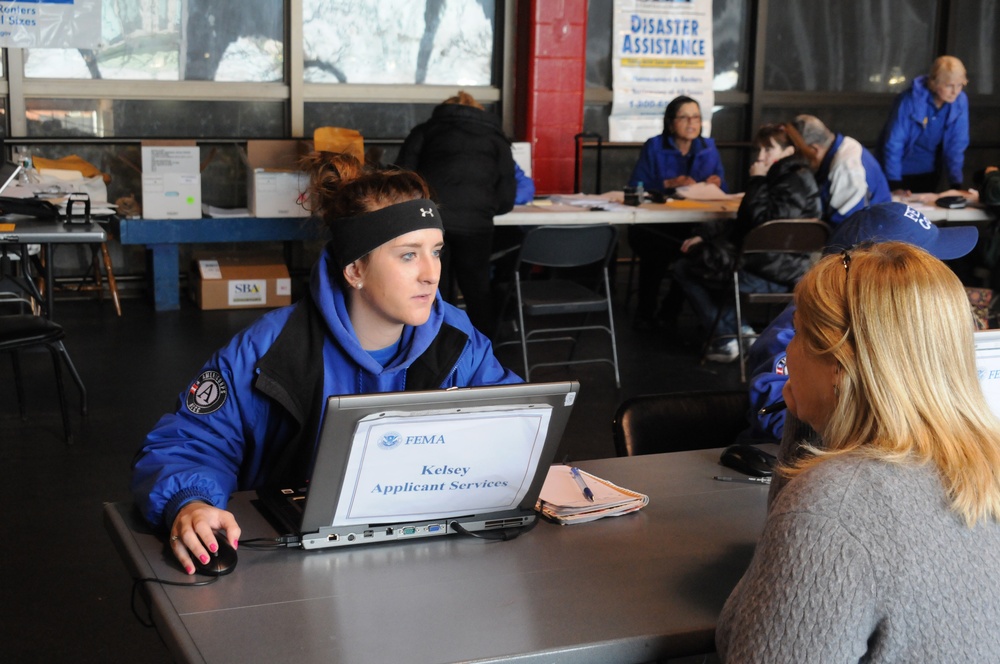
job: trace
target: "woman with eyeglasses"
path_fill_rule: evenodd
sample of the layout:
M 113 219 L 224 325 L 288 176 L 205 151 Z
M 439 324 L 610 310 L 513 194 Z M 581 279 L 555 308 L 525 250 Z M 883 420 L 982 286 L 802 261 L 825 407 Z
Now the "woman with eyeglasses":
M 782 393 L 790 413 L 821 433 L 822 445 L 811 446 L 778 472 L 791 478 L 772 503 L 750 567 L 723 607 L 715 636 L 720 659 L 732 662 L 993 662 L 1000 659 L 1000 493 L 1000 421 L 991 413 L 979 385 L 973 347 L 973 322 L 964 288 L 950 268 L 924 250 L 903 242 L 885 242 L 824 257 L 796 286 L 795 334 L 788 347 L 788 380 Z
M 668 104 L 665 111 L 663 133 L 646 140 L 628 183 L 632 188 L 641 183 L 646 191 L 662 194 L 681 186 L 704 182 L 714 184 L 727 191 L 723 166 L 713 139 L 702 136 L 702 118 L 699 103 L 688 96 L 679 96 Z M 635 326 L 640 329 L 651 329 L 660 325 L 672 328 L 683 304 L 683 292 L 672 285 L 658 312 L 657 303 L 661 283 L 671 262 L 678 257 L 681 243 L 691 234 L 694 224 L 657 224 L 653 225 L 630 225 L 629 240 L 632 251 L 640 258 L 637 308 Z
M 968 98 L 963 90 L 967 83 L 966 69 L 959 59 L 952 56 L 941 56 L 934 61 L 928 75 L 916 77 L 910 88 L 898 96 L 879 140 L 880 152 L 879 158 L 893 193 L 907 195 L 911 192 L 936 192 L 942 169 L 946 172 L 950 189 L 962 189 L 964 153 L 969 143 L 969 115 Z

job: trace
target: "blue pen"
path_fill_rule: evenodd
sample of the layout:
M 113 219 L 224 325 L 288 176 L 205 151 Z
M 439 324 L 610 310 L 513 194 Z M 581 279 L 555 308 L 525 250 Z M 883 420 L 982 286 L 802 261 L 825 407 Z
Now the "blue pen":
M 575 481 L 582 491 L 585 498 L 592 502 L 594 501 L 594 497 L 593 493 L 586 483 L 581 474 L 579 469 L 575 467 L 571 467 L 570 472 Z

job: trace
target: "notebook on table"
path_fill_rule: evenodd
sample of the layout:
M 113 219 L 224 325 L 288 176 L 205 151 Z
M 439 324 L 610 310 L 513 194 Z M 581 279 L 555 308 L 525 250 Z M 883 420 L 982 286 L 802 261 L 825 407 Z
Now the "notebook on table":
M 573 381 L 426 391 L 339 396 L 329 397 L 307 488 L 281 487 L 258 490 L 259 505 L 288 533 L 286 544 L 308 549 L 371 544 L 467 532 L 490 536 L 533 524 L 537 516 L 534 508 L 574 404 L 580 384 Z

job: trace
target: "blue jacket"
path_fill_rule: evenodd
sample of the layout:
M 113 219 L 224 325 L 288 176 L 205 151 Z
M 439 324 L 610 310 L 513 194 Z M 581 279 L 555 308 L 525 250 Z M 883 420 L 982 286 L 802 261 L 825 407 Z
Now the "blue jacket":
M 305 479 L 328 395 L 475 386 L 522 382 L 520 378 L 499 364 L 488 339 L 474 329 L 465 313 L 437 298 L 428 321 L 419 327 L 405 327 L 400 352 L 384 369 L 360 346 L 350 321 L 343 292 L 330 274 L 330 255 L 324 252 L 313 271 L 309 296 L 295 305 L 268 312 L 211 357 L 196 380 L 180 395 L 178 410 L 159 419 L 134 460 L 131 488 L 137 505 L 147 520 L 155 526 L 169 526 L 184 503 L 199 499 L 224 509 L 232 492 L 258 488 L 268 484 Z
M 783 410 L 765 415 L 757 414 L 760 408 L 782 400 L 782 390 L 788 378 L 786 367 L 786 351 L 788 344 L 794 335 L 793 318 L 795 306 L 791 303 L 765 329 L 758 337 L 751 348 L 747 358 L 747 365 L 752 369 L 749 384 L 750 409 L 752 414 L 750 436 L 757 442 L 765 441 L 781 443 L 786 411 Z
M 891 192 L 886 178 L 876 158 L 855 139 L 838 133 L 823 159 L 816 174 L 816 180 L 820 188 L 820 195 L 823 206 L 823 219 L 829 223 L 838 224 L 855 212 L 879 203 L 891 202 Z
M 660 192 L 664 190 L 663 181 L 683 175 L 687 175 L 698 182 L 702 182 L 712 175 L 718 175 L 722 182 L 721 187 L 724 191 L 728 191 L 720 155 L 712 138 L 700 137 L 694 140 L 687 155 L 682 155 L 675 145 L 673 139 L 665 135 L 658 135 L 647 140 L 643 146 L 640 155 L 627 185 L 635 187 L 641 181 L 645 190 Z
M 514 164 L 514 170 L 516 185 L 516 189 L 514 205 L 525 205 L 531 203 L 534 198 L 536 189 L 535 184 L 532 178 L 527 176 L 516 162 Z
M 926 86 L 926 76 L 920 76 L 914 80 L 911 88 L 897 96 L 892 111 L 880 137 L 880 160 L 889 182 L 899 182 L 903 176 L 918 172 L 908 168 L 907 155 L 923 132 L 927 118 L 927 108 L 932 99 L 932 93 Z M 943 105 L 939 112 L 944 114 L 944 132 L 941 145 L 944 164 L 951 184 L 960 186 L 963 180 L 964 153 L 969 143 L 969 112 L 967 95 L 963 91 L 953 103 Z

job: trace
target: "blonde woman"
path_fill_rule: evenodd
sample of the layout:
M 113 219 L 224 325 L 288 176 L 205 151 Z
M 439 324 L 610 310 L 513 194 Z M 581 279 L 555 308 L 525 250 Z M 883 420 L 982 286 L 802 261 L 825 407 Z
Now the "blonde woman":
M 742 662 L 925 661 L 1000 661 L 1000 422 L 990 412 L 977 381 L 969 305 L 960 281 L 947 266 L 921 249 L 905 243 L 889 242 L 826 257 L 803 278 L 796 290 L 795 334 L 788 348 L 788 380 L 783 392 L 790 413 L 820 432 L 823 442 L 782 472 L 792 477 L 773 504 L 750 567 L 728 600 L 720 617 L 716 639 L 722 661 Z

